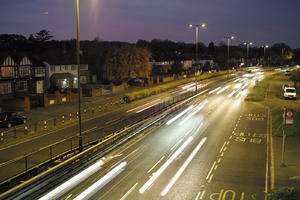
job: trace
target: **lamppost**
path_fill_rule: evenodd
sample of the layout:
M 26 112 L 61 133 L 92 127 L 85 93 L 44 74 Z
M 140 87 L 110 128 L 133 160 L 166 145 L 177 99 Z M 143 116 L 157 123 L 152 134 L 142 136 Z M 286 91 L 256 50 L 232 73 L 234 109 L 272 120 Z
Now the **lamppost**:
M 82 151 L 83 149 L 82 131 L 81 122 L 81 85 L 80 78 L 80 30 L 79 11 L 79 0 L 75 0 L 76 6 L 76 30 L 77 34 L 76 45 L 76 51 L 77 69 L 77 73 L 78 95 L 78 113 L 79 131 L 79 150 Z
M 266 49 L 270 47 L 268 45 L 264 45 L 262 46 L 263 48 L 263 60 L 265 64 L 266 62 L 265 57 L 266 53 Z
M 195 58 L 195 67 L 196 69 L 196 67 L 198 64 L 198 36 L 199 28 L 205 28 L 206 26 L 206 24 L 204 23 L 200 24 L 189 24 L 190 29 L 191 28 L 195 27 L 196 32 L 195 37 L 196 35 L 195 47 L 196 45 Z M 195 70 L 195 91 L 197 94 L 197 71 Z
M 229 47 L 230 49 L 230 40 L 233 40 L 234 38 L 234 36 L 227 36 L 225 37 L 227 40 L 227 71 L 228 69 L 227 78 L 228 80 L 229 76 L 229 68 L 230 70 L 229 64 L 230 54 L 229 49 L 230 51 Z
M 249 67 L 249 46 L 250 46 L 254 43 L 250 42 L 244 42 L 244 44 L 247 48 L 247 67 Z

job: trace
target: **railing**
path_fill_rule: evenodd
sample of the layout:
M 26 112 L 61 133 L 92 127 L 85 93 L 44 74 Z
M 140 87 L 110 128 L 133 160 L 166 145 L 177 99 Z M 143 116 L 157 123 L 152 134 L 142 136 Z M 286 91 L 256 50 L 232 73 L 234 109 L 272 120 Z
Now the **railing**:
M 31 193 L 41 192 L 47 188 L 44 182 L 50 183 L 56 182 L 68 173 L 70 173 L 70 169 L 74 169 L 73 172 L 74 173 L 92 161 L 93 158 L 98 158 L 114 148 L 120 145 L 132 137 L 142 132 L 146 129 L 162 119 L 162 116 L 165 116 L 164 112 L 165 108 L 169 108 L 173 111 L 179 109 L 185 103 L 190 102 L 186 100 L 178 104 L 177 103 L 192 96 L 193 92 L 175 97 L 166 102 L 161 103 L 158 107 L 160 109 L 152 109 L 155 111 L 155 116 L 153 116 L 154 113 L 150 113 L 146 116 L 133 124 L 117 132 L 112 133 L 104 138 L 93 141 L 95 145 L 76 155 L 78 147 L 77 138 L 73 137 L 63 140 L 32 153 L 21 158 L 16 159 L 9 163 L 6 163 L 5 166 L 13 167 L 17 167 L 21 166 L 21 171 L 25 172 L 30 170 L 34 170 L 38 171 L 43 166 L 49 167 L 49 161 L 55 161 L 63 162 L 51 168 L 43 173 L 39 174 L 32 179 L 23 183 L 12 189 L 0 195 L 0 199 L 5 198 L 13 199 L 17 197 L 21 199 L 24 194 L 29 194 L 23 191 L 31 190 Z M 11 182 L 12 178 L 1 185 L 2 190 L 5 191 L 12 187 Z M 36 157 L 42 157 L 42 162 L 37 165 L 30 159 Z M 87 139 L 88 134 L 83 136 L 84 144 L 91 143 Z M 3 164 L 0 169 L 4 166 Z
M 27 137 L 41 135 L 55 129 L 76 123 L 78 119 L 78 112 L 70 112 L 63 115 L 45 120 L 39 121 L 35 123 L 29 124 L 23 124 L 6 131 L 0 131 L 0 144 L 3 143 L 8 142 L 13 139 L 13 140 L 20 139 Z M 111 103 L 107 103 L 103 105 L 95 105 L 88 107 L 84 107 L 82 111 L 82 120 L 90 119 L 97 116 L 105 111 L 108 111 L 111 107 L 121 105 L 122 101 L 120 99 L 117 101 L 111 101 Z

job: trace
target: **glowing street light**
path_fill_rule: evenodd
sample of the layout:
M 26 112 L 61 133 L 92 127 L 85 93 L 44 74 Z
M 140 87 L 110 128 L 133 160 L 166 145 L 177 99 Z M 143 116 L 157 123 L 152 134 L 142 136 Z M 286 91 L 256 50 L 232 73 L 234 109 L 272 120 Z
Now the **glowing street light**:
M 196 39 L 195 44 L 196 48 L 195 57 L 195 61 L 196 65 L 195 68 L 198 64 L 198 36 L 199 28 L 205 28 L 206 26 L 206 24 L 204 23 L 200 24 L 189 24 L 188 26 L 191 28 L 195 27 L 196 32 L 195 36 L 196 34 Z M 195 75 L 195 82 L 196 80 L 195 89 L 196 94 L 197 92 L 197 74 L 196 74 Z M 196 71 L 195 69 L 195 74 L 196 72 Z

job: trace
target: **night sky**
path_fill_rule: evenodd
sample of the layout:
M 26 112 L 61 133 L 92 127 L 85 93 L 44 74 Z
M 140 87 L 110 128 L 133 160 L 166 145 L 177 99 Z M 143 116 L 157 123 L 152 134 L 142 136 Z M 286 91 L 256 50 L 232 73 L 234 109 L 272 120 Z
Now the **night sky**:
M 195 29 L 189 29 L 187 25 L 190 23 L 207 23 L 207 29 L 199 31 L 199 41 L 208 44 L 211 40 L 216 44 L 224 40 L 225 35 L 233 35 L 237 38 L 232 43 L 236 45 L 245 41 L 251 41 L 256 46 L 267 44 L 271 45 L 277 42 L 285 42 L 293 48 L 300 48 L 300 0 L 80 0 L 80 6 L 81 28 L 81 39 L 93 39 L 98 36 L 100 39 L 111 41 L 122 41 L 135 42 L 140 39 L 151 40 L 155 38 L 186 42 L 194 42 Z M 75 13 L 75 0 L 0 0 L 0 34 L 22 34 L 27 36 L 32 33 L 35 33 L 43 29 L 49 30 L 56 40 L 76 38 Z

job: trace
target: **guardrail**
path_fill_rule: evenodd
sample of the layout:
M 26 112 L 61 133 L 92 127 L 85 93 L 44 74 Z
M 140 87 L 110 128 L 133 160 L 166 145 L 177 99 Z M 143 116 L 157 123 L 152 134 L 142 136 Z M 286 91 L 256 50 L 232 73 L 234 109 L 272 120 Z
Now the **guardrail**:
M 30 136 L 43 135 L 43 134 L 55 129 L 58 128 L 76 123 L 78 119 L 78 112 L 70 112 L 63 115 L 45 120 L 39 121 L 31 124 L 29 123 L 17 126 L 8 130 L 4 131 L 0 131 L 0 144 L 10 140 L 12 139 L 16 139 L 23 138 Z M 90 119 L 96 116 L 97 116 L 104 111 L 110 110 L 112 106 L 120 105 L 124 102 L 120 101 L 111 101 L 111 103 L 107 103 L 103 105 L 96 105 L 89 107 L 84 107 L 82 110 L 82 118 L 83 120 Z
M 60 161 L 64 160 L 63 162 L 36 176 L 32 178 L 27 181 L 22 183 L 14 188 L 0 195 L 0 199 L 17 199 L 28 198 L 29 194 L 35 196 L 30 196 L 31 199 L 43 192 L 49 187 L 71 176 L 70 173 L 73 174 L 81 169 L 87 165 L 95 159 L 98 159 L 106 153 L 116 147 L 122 144 L 136 135 L 140 133 L 162 119 L 166 115 L 163 112 L 165 108 L 169 108 L 173 109 L 173 111 L 178 109 L 183 105 L 181 104 L 176 105 L 176 103 L 189 97 L 193 94 L 192 92 L 187 95 L 181 97 L 174 98 L 167 103 L 163 103 L 159 108 L 162 108 L 154 112 L 158 115 L 153 116 L 153 112 L 143 118 L 139 120 L 135 123 L 119 131 L 111 134 L 103 138 L 93 142 L 95 145 L 78 154 L 74 156 L 70 157 L 74 152 L 70 152 L 66 151 L 64 154 L 56 155 L 53 154 L 53 145 L 50 146 L 43 148 L 49 150 L 50 154 L 56 158 L 60 158 Z M 70 147 L 77 151 L 78 143 L 76 148 L 69 138 L 62 142 L 69 141 Z M 40 169 L 37 165 L 34 169 Z M 61 144 L 61 142 L 54 144 L 54 145 Z M 176 106 L 171 107 L 174 103 Z M 185 104 L 189 101 L 184 101 Z M 9 186 L 9 180 L 7 183 Z M 34 168 L 29 169 L 33 170 Z

